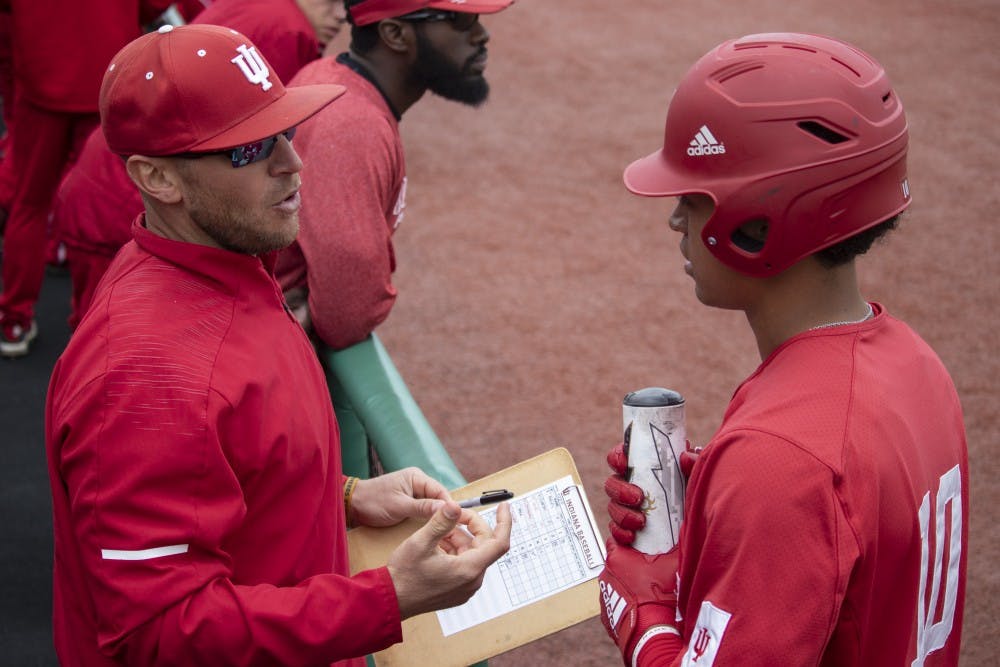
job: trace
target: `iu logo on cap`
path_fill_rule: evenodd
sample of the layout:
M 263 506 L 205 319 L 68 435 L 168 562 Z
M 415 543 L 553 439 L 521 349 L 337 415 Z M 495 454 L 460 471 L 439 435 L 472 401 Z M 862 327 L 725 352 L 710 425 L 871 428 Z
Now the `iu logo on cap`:
M 242 72 L 250 83 L 255 85 L 260 84 L 263 91 L 269 90 L 273 84 L 268 80 L 269 76 L 269 72 L 266 63 L 253 46 L 248 47 L 244 44 L 237 48 L 239 55 L 230 61 L 239 66 Z

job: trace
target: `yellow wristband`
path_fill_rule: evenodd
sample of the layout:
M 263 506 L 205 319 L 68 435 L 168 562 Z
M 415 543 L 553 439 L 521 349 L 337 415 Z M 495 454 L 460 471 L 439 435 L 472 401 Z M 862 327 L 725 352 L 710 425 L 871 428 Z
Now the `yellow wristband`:
M 357 477 L 348 477 L 345 479 L 343 493 L 345 514 L 349 528 L 351 526 L 351 502 L 354 491 L 359 480 Z

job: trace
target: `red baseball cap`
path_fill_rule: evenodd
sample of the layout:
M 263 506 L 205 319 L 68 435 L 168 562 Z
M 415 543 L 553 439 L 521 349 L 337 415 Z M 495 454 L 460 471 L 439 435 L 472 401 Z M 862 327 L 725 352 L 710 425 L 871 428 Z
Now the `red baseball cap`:
M 243 145 L 275 135 L 306 120 L 342 94 L 345 88 L 333 83 L 286 88 L 250 40 L 236 31 L 218 26 L 203 24 L 175 27 L 168 25 L 134 40 L 115 55 L 104 76 L 99 101 L 102 129 L 110 149 L 117 154 L 163 156 L 192 152 L 210 152 Z
M 367 25 L 384 19 L 397 17 L 424 9 L 433 9 L 445 11 L 480 14 L 489 14 L 499 12 L 513 4 L 514 0 L 365 0 L 348 8 L 354 25 L 361 26 Z

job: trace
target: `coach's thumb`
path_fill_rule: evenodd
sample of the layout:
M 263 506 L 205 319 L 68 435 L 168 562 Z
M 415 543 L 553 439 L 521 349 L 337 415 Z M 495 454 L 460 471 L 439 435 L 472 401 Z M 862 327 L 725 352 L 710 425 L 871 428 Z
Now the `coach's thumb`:
M 442 502 L 442 504 L 422 529 L 429 548 L 435 547 L 439 541 L 450 533 L 456 526 L 461 516 L 461 509 L 457 502 L 452 501 Z

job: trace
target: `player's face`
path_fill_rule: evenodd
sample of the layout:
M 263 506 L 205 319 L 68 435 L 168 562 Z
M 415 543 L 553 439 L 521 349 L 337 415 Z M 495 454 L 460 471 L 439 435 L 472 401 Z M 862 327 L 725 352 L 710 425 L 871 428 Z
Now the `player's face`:
M 489 86 L 484 76 L 487 59 L 486 44 L 489 40 L 489 34 L 481 22 L 477 21 L 468 29 L 462 31 L 449 21 L 413 22 L 416 36 L 417 56 L 412 75 L 430 91 L 444 98 L 474 106 L 480 105 L 488 98 Z
M 210 245 L 249 255 L 255 255 L 287 247 L 295 238 L 298 231 L 299 196 L 301 161 L 288 140 L 282 135 L 268 158 L 234 169 L 229 155 L 209 155 L 196 160 L 186 160 L 180 172 L 184 181 L 183 195 L 187 213 L 195 225 L 204 235 Z
M 339 33 L 346 21 L 346 11 L 343 0 L 311 0 L 299 4 L 314 30 L 317 42 L 323 45 L 330 43 Z
M 703 304 L 723 308 L 740 309 L 746 305 L 748 295 L 745 291 L 746 277 L 721 263 L 705 246 L 701 233 L 714 210 L 714 201 L 705 194 L 691 194 L 680 197 L 669 219 L 669 225 L 672 230 L 683 234 L 680 243 L 681 253 L 686 260 L 684 271 L 694 279 L 696 296 Z

